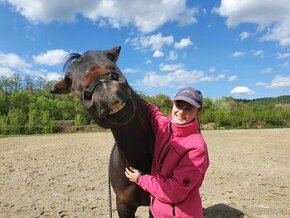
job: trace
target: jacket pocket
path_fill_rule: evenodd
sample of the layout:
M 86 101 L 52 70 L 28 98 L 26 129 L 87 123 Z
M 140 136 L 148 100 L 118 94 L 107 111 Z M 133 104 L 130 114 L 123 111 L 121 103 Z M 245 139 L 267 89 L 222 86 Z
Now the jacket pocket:
M 157 170 L 159 174 L 166 177 L 171 176 L 173 171 L 176 167 L 181 157 L 181 156 L 175 149 L 172 145 L 169 145 L 163 153 L 159 161 Z

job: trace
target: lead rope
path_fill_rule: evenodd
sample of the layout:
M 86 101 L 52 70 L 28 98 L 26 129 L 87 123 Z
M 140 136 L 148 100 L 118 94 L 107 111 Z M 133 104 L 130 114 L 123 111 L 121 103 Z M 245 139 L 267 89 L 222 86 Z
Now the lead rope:
M 108 174 L 108 198 L 109 214 L 109 218 L 112 218 L 112 203 L 111 192 L 111 188 L 110 173 L 110 162 L 112 154 L 113 148 L 112 150 L 109 157 L 109 161 Z
M 109 218 L 112 218 L 112 204 L 111 193 L 110 178 L 108 175 L 108 182 L 109 180 L 108 185 L 108 193 L 109 197 L 108 201 L 109 207 Z

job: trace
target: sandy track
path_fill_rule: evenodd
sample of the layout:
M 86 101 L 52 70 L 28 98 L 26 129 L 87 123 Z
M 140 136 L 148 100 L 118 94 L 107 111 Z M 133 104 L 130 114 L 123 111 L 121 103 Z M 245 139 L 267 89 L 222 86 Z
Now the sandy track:
M 107 178 L 108 158 L 113 141 L 112 135 L 108 133 L 80 133 L 76 134 L 68 134 L 20 137 L 0 139 L 0 217 L 108 217 L 108 190 Z M 202 189 L 203 205 L 206 209 L 205 214 L 206 218 L 215 217 L 290 217 L 290 129 L 272 129 L 270 130 L 239 130 L 203 131 L 209 150 L 211 163 Z M 137 214 L 139 218 L 147 217 L 147 207 L 138 208 Z M 114 216 L 117 217 L 114 203 Z

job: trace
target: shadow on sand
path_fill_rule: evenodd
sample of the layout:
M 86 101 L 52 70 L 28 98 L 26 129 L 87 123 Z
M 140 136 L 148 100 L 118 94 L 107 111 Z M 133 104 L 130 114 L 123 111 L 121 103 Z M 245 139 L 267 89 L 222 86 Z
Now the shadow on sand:
M 244 213 L 241 211 L 224 204 L 216 204 L 216 205 L 208 207 L 209 208 L 203 209 L 204 218 L 242 218 L 244 217 Z

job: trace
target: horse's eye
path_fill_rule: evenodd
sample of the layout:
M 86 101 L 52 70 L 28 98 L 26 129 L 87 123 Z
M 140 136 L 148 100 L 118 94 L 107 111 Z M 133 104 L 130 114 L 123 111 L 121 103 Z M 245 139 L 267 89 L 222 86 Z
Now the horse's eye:
M 117 81 L 118 81 L 119 77 L 117 76 L 119 75 L 115 73 L 111 73 L 111 79 Z
M 67 86 L 71 86 L 72 84 L 72 80 L 67 76 L 66 75 L 64 79 Z

